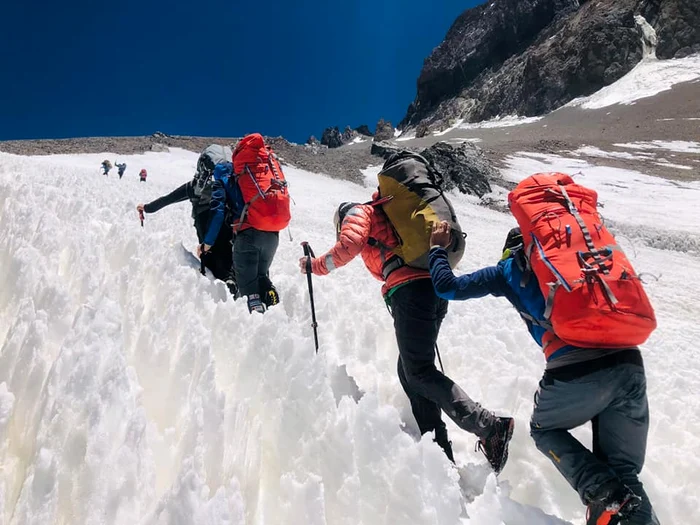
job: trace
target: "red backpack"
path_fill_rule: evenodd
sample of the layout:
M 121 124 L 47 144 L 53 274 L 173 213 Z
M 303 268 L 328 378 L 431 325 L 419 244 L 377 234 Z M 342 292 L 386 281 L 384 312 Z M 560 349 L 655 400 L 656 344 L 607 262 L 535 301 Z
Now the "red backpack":
M 546 301 L 545 317 L 549 319 L 557 336 L 568 344 L 581 347 L 622 348 L 639 345 L 645 341 L 656 327 L 655 314 L 638 276 L 613 236 L 609 233 L 597 211 L 597 195 L 595 191 L 576 184 L 570 176 L 562 173 L 539 173 L 526 178 L 509 194 L 509 206 L 521 229 L 530 264 Z
M 285 178 L 278 160 L 269 146 L 265 144 L 263 137 L 258 132 L 246 136 L 240 140 L 233 153 L 233 166 L 237 182 L 242 194 L 245 205 L 239 221 L 233 228 L 237 230 L 252 227 L 259 230 L 275 232 L 284 229 L 289 223 L 291 218 L 290 207 L 290 198 Z

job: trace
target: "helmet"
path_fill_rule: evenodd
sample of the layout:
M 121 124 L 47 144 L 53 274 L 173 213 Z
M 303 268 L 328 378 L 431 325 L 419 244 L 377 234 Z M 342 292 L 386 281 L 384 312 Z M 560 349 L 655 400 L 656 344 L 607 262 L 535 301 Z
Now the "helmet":
M 345 202 L 340 204 L 334 215 L 334 223 L 336 234 L 337 241 L 339 240 L 342 223 L 350 209 L 359 204 L 355 202 Z
M 520 229 L 521 228 L 517 227 L 510 230 L 508 234 L 504 245 L 503 250 L 502 260 L 504 260 L 511 256 L 515 252 L 523 247 L 523 237 Z

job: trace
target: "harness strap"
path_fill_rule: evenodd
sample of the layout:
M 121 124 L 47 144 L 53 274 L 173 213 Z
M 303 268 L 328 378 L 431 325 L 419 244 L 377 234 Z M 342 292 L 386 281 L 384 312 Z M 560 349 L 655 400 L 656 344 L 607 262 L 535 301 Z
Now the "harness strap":
M 234 225 L 233 230 L 234 234 L 238 233 L 244 222 L 251 204 L 255 202 L 259 197 L 259 195 L 255 195 L 249 202 L 245 204 L 240 216 L 238 223 Z
M 557 282 L 555 283 L 548 283 L 549 289 L 548 295 L 546 299 L 545 310 L 543 314 L 545 319 L 550 319 L 553 308 L 553 304 L 555 295 L 557 290 L 561 284 Z
M 399 256 L 395 256 L 390 258 L 387 262 L 383 264 L 382 269 L 382 274 L 385 281 L 391 273 L 406 265 L 405 261 Z
M 382 264 L 382 275 L 385 281 L 392 272 L 406 265 L 405 261 L 399 256 L 393 253 L 393 250 L 373 237 L 370 237 L 367 242 L 370 246 L 378 248 L 380 251 L 380 257 Z M 391 254 L 387 259 L 387 253 Z
M 600 284 L 602 288 L 607 300 L 612 307 L 619 302 L 609 286 L 600 274 L 609 275 L 611 269 L 605 264 L 611 261 L 613 252 L 607 247 L 602 250 L 596 249 L 589 231 L 579 212 L 570 197 L 564 185 L 559 185 L 568 206 L 570 212 L 574 217 L 582 231 L 589 252 L 584 254 L 579 251 L 579 257 L 582 263 L 588 268 L 593 268 L 584 260 L 590 256 L 599 270 L 595 277 Z
M 573 215 L 579 226 L 583 234 L 584 239 L 591 255 L 595 262 L 599 267 L 602 274 L 609 274 L 609 270 L 605 265 L 601 257 L 599 252 L 595 247 L 589 230 L 575 205 L 571 199 L 564 185 L 560 184 L 559 186 L 563 196 L 566 201 L 569 212 Z
M 615 305 L 619 302 L 606 281 L 598 274 L 597 279 L 601 285 L 608 300 L 611 306 Z
M 547 330 L 554 331 L 551 323 L 547 321 L 541 321 L 533 317 L 527 313 L 519 311 L 519 315 L 525 320 L 535 325 Z
M 547 257 L 541 244 L 534 234 L 533 232 L 532 235 L 533 243 L 537 249 L 541 259 L 557 279 L 558 283 L 562 285 L 568 292 L 572 292 L 572 288 L 565 279 Z

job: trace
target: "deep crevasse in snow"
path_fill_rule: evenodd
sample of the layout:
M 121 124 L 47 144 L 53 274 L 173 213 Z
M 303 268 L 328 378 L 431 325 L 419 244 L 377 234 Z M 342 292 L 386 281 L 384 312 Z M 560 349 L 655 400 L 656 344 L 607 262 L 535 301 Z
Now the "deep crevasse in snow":
M 0 524 L 191 524 L 391 524 L 557 524 L 582 521 L 583 507 L 546 458 L 535 449 L 527 432 L 533 394 L 542 371 L 542 358 L 506 301 L 491 299 L 452 304 L 439 342 L 448 374 L 488 408 L 517 418 L 509 463 L 497 483 L 473 448 L 474 438 L 449 425 L 460 469 L 455 471 L 428 437 L 418 442 L 409 406 L 395 376 L 396 350 L 391 323 L 374 281 L 359 260 L 327 277 L 314 279 L 321 349 L 314 355 L 306 281 L 296 268 L 300 240 L 308 240 L 319 254 L 333 243 L 332 214 L 339 201 L 368 199 L 369 189 L 286 167 L 294 199 L 293 242 L 283 233 L 272 273 L 284 301 L 264 316 L 249 316 L 244 302 L 232 303 L 223 285 L 201 277 L 187 261 L 179 244 L 196 245 L 187 202 L 148 216 L 142 229 L 133 207 L 165 193 L 192 176 L 197 155 L 175 149 L 171 152 L 121 157 L 131 166 L 122 180 L 98 174 L 102 154 L 26 158 L 0 154 L 0 492 Z M 699 330 L 700 259 L 691 254 L 655 250 L 636 243 L 627 247 L 638 269 L 663 276 L 648 288 L 661 324 L 645 347 L 652 417 L 647 468 L 643 475 L 663 523 L 680 523 L 694 516 L 698 497 L 690 488 L 700 486 L 699 366 L 693 353 Z M 650 209 L 649 217 L 615 217 L 636 226 L 667 213 L 674 231 L 684 232 L 682 215 L 697 199 L 698 187 L 667 195 L 661 181 L 655 196 L 654 180 L 615 171 L 613 182 L 592 176 L 591 184 L 615 207 L 620 183 L 628 186 L 636 210 Z M 452 198 L 469 238 L 461 272 L 495 262 L 512 218 L 477 206 L 470 197 Z M 366 395 L 359 401 L 335 397 L 343 388 L 342 364 Z M 516 177 L 535 167 L 527 162 L 512 166 L 509 176 Z M 139 184 L 136 174 L 141 167 L 149 169 L 149 182 Z M 590 439 L 589 429 L 575 431 L 583 439 Z

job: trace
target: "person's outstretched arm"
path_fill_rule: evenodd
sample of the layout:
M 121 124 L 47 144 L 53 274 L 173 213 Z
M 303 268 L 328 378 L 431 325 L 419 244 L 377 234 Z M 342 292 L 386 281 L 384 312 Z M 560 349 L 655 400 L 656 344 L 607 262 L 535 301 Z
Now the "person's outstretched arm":
M 431 237 L 431 249 L 429 255 L 429 266 L 431 277 L 436 294 L 440 297 L 447 300 L 463 300 L 481 297 L 488 295 L 501 296 L 506 294 L 508 285 L 500 265 L 487 267 L 472 273 L 460 276 L 455 276 L 449 263 L 448 254 L 445 247 L 450 245 L 450 232 L 448 223 L 444 222 L 434 225 Z
M 170 193 L 155 200 L 147 204 L 143 205 L 143 210 L 147 213 L 154 213 L 171 204 L 184 201 L 188 199 L 188 186 L 191 182 L 187 182 L 174 190 Z
M 456 277 L 449 264 L 447 251 L 442 247 L 434 246 L 429 253 L 430 273 L 435 291 L 438 296 L 447 300 L 463 300 L 482 297 L 487 295 L 504 296 L 507 285 L 500 266 L 485 267 L 472 273 Z

